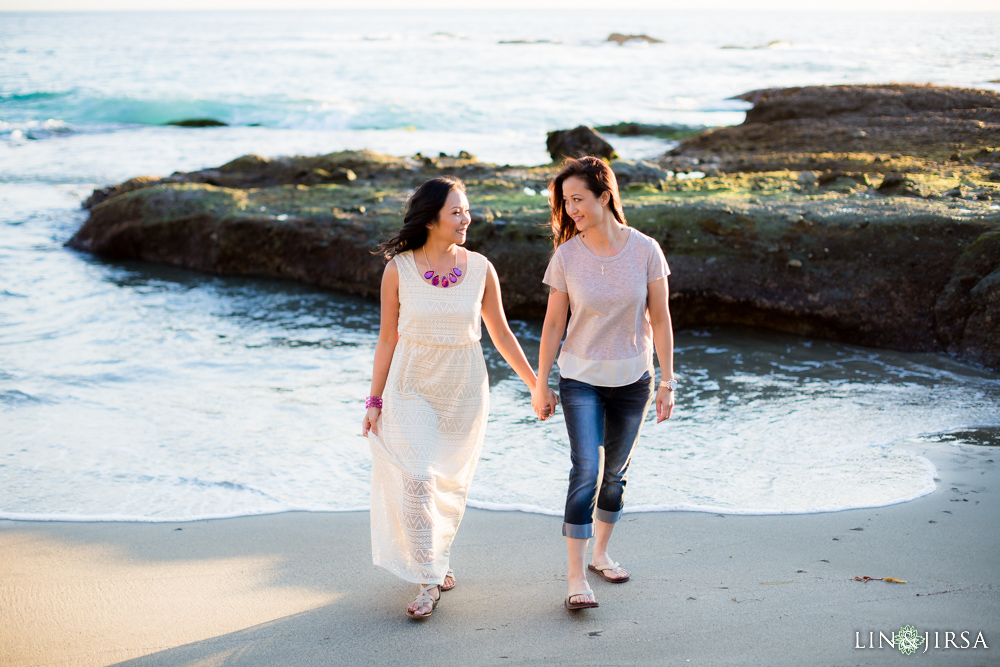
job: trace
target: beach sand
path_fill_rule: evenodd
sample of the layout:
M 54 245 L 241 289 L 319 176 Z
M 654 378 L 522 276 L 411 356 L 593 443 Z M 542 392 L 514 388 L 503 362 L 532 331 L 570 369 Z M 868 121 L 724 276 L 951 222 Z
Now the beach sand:
M 0 522 L 0 665 L 337 665 L 393 664 L 782 665 L 894 665 L 899 664 L 1000 665 L 1000 477 L 996 447 L 929 445 L 925 454 L 938 466 L 938 489 L 926 497 L 890 507 L 808 515 L 736 516 L 678 512 L 626 514 L 615 533 L 613 555 L 632 571 L 633 580 L 620 586 L 590 578 L 601 608 L 571 614 L 563 608 L 565 551 L 558 517 L 469 509 L 454 546 L 452 562 L 459 582 L 428 620 L 413 622 L 402 613 L 416 589 L 371 565 L 367 513 L 299 513 L 180 523 Z M 930 634 L 931 648 L 918 659 L 891 647 L 856 649 L 907 624 Z M 981 632 L 989 648 L 933 648 L 936 630 L 942 647 L 946 632 L 970 631 L 970 646 Z M 907 584 L 853 581 L 855 575 L 907 579 Z

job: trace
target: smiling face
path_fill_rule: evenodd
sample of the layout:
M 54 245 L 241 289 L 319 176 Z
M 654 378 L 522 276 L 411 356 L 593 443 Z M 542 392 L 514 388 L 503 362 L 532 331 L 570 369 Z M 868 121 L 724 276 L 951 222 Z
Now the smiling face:
M 563 181 L 562 188 L 565 212 L 572 218 L 578 230 L 582 232 L 604 221 L 608 211 L 607 205 L 610 199 L 610 193 L 604 192 L 598 198 L 587 186 L 585 180 L 575 176 L 570 176 Z
M 467 230 L 471 220 L 469 203 L 465 193 L 453 188 L 449 193 L 445 203 L 439 213 L 436 221 L 428 226 L 428 239 L 461 245 L 466 241 Z

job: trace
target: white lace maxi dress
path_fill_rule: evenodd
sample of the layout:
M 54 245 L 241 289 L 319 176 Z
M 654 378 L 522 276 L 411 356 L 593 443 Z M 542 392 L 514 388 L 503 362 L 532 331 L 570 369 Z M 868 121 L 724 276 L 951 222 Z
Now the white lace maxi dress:
M 413 583 L 442 583 L 449 568 L 450 547 L 465 510 L 467 495 L 481 451 L 488 411 L 489 393 L 487 371 L 481 347 L 481 306 L 488 266 L 484 256 L 468 251 L 467 270 L 458 283 L 445 288 L 427 283 L 420 274 L 410 250 L 395 256 L 399 277 L 399 338 L 391 361 L 377 434 L 368 434 L 372 453 L 371 520 L 373 562 Z

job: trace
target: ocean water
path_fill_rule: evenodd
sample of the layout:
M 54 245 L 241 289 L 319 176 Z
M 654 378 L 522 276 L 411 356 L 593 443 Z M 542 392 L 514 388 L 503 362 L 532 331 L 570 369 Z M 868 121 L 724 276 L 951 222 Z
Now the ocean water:
M 139 262 L 110 262 L 71 251 L 63 245 L 86 218 L 79 205 L 92 189 L 140 175 L 215 166 L 247 152 L 271 156 L 363 148 L 398 154 L 470 151 L 486 161 L 543 164 L 545 131 L 585 123 L 641 122 L 718 125 L 742 122 L 745 104 L 728 98 L 761 87 L 856 82 L 912 81 L 998 89 L 1000 14 L 970 15 L 623 13 L 566 17 L 558 12 L 357 12 L 318 13 L 0 14 L 0 517 L 41 519 L 162 520 L 242 515 L 295 509 L 340 511 L 366 508 L 370 459 L 360 426 L 378 323 L 378 304 L 287 282 L 215 277 Z M 682 382 L 675 417 L 663 425 L 648 422 L 630 476 L 628 510 L 694 510 L 730 513 L 801 513 L 883 505 L 910 500 L 935 489 L 935 468 L 924 455 L 930 441 L 945 449 L 955 443 L 996 444 L 1000 415 L 1000 375 L 930 354 L 904 354 L 752 331 L 713 328 L 677 332 L 677 365 Z M 532 417 L 526 392 L 487 343 L 493 410 L 470 505 L 560 514 L 568 469 L 568 446 L 561 414 L 541 425 Z M 612 140 L 626 157 L 658 156 L 671 145 L 656 139 Z M 610 31 L 650 34 L 665 44 L 618 46 L 604 41 Z M 512 322 L 530 358 L 537 354 L 538 322 Z M 229 123 L 230 127 L 191 129 L 162 126 L 169 121 L 207 117 Z

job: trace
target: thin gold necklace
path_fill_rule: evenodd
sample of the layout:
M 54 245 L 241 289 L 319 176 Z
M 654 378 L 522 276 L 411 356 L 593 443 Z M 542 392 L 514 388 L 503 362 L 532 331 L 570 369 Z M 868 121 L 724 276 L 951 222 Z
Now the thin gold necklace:
M 611 245 L 607 254 L 603 259 L 606 261 L 610 256 L 614 248 L 617 244 L 618 239 L 620 235 L 621 227 L 616 224 L 616 233 L 614 242 Z M 601 261 L 601 274 L 604 275 L 605 273 L 604 261 Z M 596 251 L 596 245 L 592 253 L 600 258 Z M 582 235 L 582 240 L 585 240 L 586 234 Z

